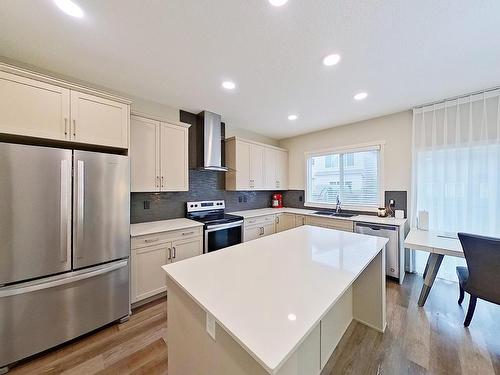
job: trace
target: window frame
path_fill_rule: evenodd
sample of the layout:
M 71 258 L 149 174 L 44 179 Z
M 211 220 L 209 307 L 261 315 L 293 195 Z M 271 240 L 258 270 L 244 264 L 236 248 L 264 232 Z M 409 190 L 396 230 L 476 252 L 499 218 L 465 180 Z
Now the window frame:
M 385 190 L 384 185 L 384 155 L 385 141 L 375 141 L 377 142 L 372 142 L 354 145 L 305 152 L 305 170 L 304 179 L 305 194 L 304 207 L 312 207 L 334 209 L 336 208 L 336 204 L 332 204 L 310 201 L 308 191 L 311 171 L 309 167 L 309 159 L 312 157 L 316 157 L 334 154 L 341 154 L 358 152 L 375 150 L 379 150 L 378 165 L 378 188 L 379 186 L 378 206 L 351 205 L 343 204 L 341 202 L 341 208 L 345 210 L 376 212 L 379 207 L 384 207 L 384 199 L 383 194 Z

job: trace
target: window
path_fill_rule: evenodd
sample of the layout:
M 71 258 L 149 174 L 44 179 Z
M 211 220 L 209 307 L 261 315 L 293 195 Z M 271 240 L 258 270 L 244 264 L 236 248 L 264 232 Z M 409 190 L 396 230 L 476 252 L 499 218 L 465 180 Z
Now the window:
M 328 207 L 335 208 L 338 196 L 344 208 L 361 209 L 376 209 L 381 204 L 380 162 L 381 146 L 374 146 L 361 149 L 345 150 L 341 152 L 331 152 L 311 153 L 307 154 L 306 206 Z

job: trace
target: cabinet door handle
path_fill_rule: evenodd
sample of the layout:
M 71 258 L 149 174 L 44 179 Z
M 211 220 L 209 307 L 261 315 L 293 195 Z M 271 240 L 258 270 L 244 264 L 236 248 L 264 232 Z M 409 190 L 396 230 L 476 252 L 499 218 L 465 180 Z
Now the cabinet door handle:
M 182 234 L 183 236 L 190 235 L 194 234 L 194 231 L 190 231 L 192 232 L 183 232 Z
M 174 245 L 173 250 L 173 255 L 172 256 L 174 260 L 176 257 L 176 248 Z
M 162 175 L 161 180 L 161 186 L 163 189 L 164 185 L 164 178 Z
M 278 225 L 280 221 L 280 217 L 278 215 L 276 218 L 276 222 Z
M 172 249 L 170 248 L 168 248 L 168 260 L 171 260 L 172 258 Z
M 158 176 L 156 176 L 156 187 L 159 188 L 160 186 L 160 177 Z
M 73 135 L 75 139 L 76 137 L 76 121 L 77 120 L 73 119 Z
M 68 133 L 68 131 L 67 127 L 68 119 L 66 118 L 64 118 L 64 130 L 65 128 L 64 133 L 66 137 Z
M 159 240 L 159 238 L 154 238 L 156 239 L 146 239 L 145 242 L 147 243 L 151 243 L 158 242 Z

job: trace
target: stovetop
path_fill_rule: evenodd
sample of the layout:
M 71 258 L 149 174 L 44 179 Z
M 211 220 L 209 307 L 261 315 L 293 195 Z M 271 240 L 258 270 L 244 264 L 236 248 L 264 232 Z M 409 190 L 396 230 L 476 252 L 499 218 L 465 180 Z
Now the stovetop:
M 188 214 L 187 217 L 189 219 L 204 223 L 205 225 L 220 224 L 229 223 L 238 221 L 243 220 L 243 217 L 219 212 L 215 213 L 211 212 L 206 212 L 202 214 Z

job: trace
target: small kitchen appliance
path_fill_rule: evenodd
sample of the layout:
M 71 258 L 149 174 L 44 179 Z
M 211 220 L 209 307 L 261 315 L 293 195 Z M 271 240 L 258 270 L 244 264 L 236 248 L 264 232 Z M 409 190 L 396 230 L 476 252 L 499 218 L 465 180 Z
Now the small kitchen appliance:
M 282 208 L 283 206 L 283 201 L 282 194 L 280 193 L 274 193 L 272 197 L 272 207 L 275 208 Z

